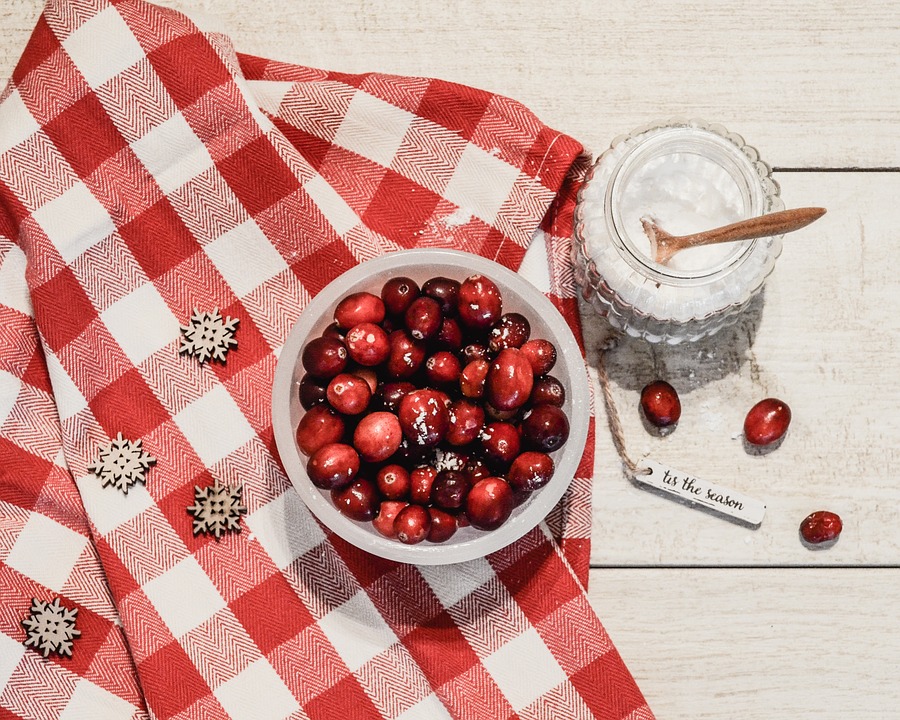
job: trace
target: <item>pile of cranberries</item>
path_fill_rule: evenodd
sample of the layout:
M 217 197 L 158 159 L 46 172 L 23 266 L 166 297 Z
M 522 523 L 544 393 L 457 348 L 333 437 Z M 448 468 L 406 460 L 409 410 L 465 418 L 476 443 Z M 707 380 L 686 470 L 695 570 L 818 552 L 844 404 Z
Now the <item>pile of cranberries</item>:
M 569 422 L 562 409 L 566 395 L 562 383 L 550 373 L 557 359 L 557 348 L 548 340 L 530 338 L 530 323 L 521 313 L 503 312 L 503 300 L 498 286 L 484 275 L 473 275 L 461 281 L 436 276 L 419 285 L 409 277 L 394 277 L 384 284 L 379 294 L 355 291 L 336 305 L 333 323 L 306 344 L 300 356 L 305 373 L 299 384 L 299 400 L 306 411 L 295 433 L 298 446 L 307 457 L 307 475 L 317 487 L 330 491 L 334 504 L 347 518 L 370 522 L 379 533 L 404 543 L 445 542 L 463 525 L 491 531 L 505 523 L 515 506 L 550 481 L 555 468 L 551 454 L 568 440 Z

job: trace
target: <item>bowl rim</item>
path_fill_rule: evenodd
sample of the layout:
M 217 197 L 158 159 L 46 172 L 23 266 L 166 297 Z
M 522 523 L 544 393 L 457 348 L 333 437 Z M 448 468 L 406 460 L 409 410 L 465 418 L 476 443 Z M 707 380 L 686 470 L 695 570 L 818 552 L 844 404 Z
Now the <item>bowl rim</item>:
M 388 559 L 412 564 L 439 565 L 463 562 L 479 558 L 508 546 L 537 526 L 560 500 L 577 473 L 589 432 L 591 395 L 585 360 L 569 325 L 550 300 L 525 277 L 489 259 L 463 251 L 434 248 L 395 251 L 363 262 L 346 271 L 326 285 L 305 306 L 280 350 L 273 382 L 271 403 L 274 438 L 282 465 L 292 485 L 308 508 L 319 521 L 344 540 L 370 553 Z M 497 529 L 461 542 L 407 545 L 365 529 L 363 525 L 341 514 L 327 497 L 309 481 L 295 437 L 295 428 L 290 416 L 291 396 L 302 349 L 314 327 L 325 313 L 347 294 L 362 290 L 356 287 L 372 275 L 411 266 L 424 267 L 430 265 L 456 266 L 466 275 L 483 274 L 515 294 L 553 329 L 559 364 L 564 364 L 568 376 L 567 401 L 572 404 L 568 416 L 570 432 L 567 442 L 554 458 L 556 468 L 550 483 L 532 496 L 525 508 Z M 337 287 L 346 288 L 335 296 L 332 290 Z M 549 323 L 548 318 L 558 319 L 558 323 Z

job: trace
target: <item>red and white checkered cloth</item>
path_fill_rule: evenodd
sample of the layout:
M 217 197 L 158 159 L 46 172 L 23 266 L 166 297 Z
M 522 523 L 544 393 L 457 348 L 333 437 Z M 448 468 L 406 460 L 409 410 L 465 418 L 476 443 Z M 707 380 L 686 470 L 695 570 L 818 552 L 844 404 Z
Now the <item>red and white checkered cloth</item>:
M 586 599 L 593 437 L 572 488 L 548 522 L 509 548 L 481 560 L 448 567 L 415 567 L 375 559 L 323 531 L 302 504 L 277 461 L 270 417 L 270 389 L 278 351 L 306 301 L 340 272 L 365 259 L 402 247 L 449 246 L 481 254 L 523 271 L 551 296 L 574 327 L 578 321 L 569 253 L 573 191 L 584 162 L 579 143 L 544 126 L 522 106 L 502 97 L 433 79 L 330 73 L 237 55 L 223 33 L 139 0 L 50 0 L 0 105 L 0 718 L 268 718 L 354 719 L 651 718 L 651 713 Z M 202 365 L 178 352 L 180 329 L 193 311 L 216 308 L 241 322 L 226 364 Z M 243 485 L 244 531 L 216 539 L 192 534 L 193 489 L 216 481 Z M 78 611 L 72 658 L 44 655 L 23 645 L 31 601 L 56 599 Z M 88 467 L 116 434 L 141 442 L 157 462 L 127 495 L 103 484 Z

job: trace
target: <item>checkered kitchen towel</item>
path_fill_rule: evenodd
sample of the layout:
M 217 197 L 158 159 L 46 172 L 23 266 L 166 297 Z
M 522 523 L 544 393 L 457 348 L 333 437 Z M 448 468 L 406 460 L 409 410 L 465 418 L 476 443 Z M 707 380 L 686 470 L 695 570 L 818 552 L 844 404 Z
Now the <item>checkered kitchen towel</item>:
M 312 519 L 285 477 L 275 454 L 269 406 L 276 354 L 306 301 L 340 272 L 367 258 L 402 247 L 449 246 L 476 252 L 527 272 L 578 325 L 568 253 L 573 179 L 583 161 L 578 143 L 544 126 L 522 106 L 501 97 L 432 79 L 329 73 L 237 55 L 223 33 L 139 0 L 50 0 L 0 106 L 0 717 L 416 719 L 463 718 L 650 718 L 650 711 L 586 599 L 592 439 L 573 487 L 550 521 L 504 551 L 460 566 L 420 568 L 377 560 L 329 535 Z M 223 364 L 202 364 L 178 353 L 180 332 L 196 307 L 239 319 L 238 341 Z M 216 482 L 243 486 L 244 531 L 217 539 L 191 532 L 193 490 Z M 120 436 L 156 460 L 127 494 L 102 483 L 93 466 L 100 451 Z

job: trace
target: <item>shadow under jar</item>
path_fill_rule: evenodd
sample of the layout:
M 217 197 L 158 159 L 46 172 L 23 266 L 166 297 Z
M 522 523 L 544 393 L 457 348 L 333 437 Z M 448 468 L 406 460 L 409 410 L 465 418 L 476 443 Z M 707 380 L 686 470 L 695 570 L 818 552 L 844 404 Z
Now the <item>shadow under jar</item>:
M 734 322 L 742 310 L 761 289 L 782 249 L 782 236 L 696 247 L 680 251 L 665 265 L 653 261 L 650 242 L 641 224 L 641 217 L 651 217 L 673 236 L 698 232 L 784 209 L 769 168 L 741 136 L 698 120 L 674 120 L 637 129 L 619 138 L 597 159 L 580 191 L 575 213 L 575 271 L 583 296 L 613 326 L 637 338 L 673 344 L 701 339 Z

